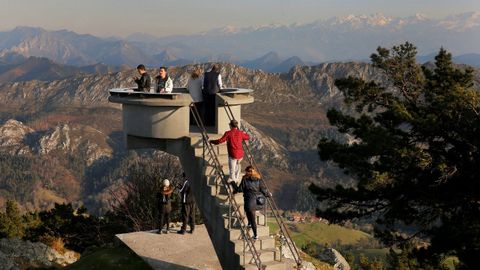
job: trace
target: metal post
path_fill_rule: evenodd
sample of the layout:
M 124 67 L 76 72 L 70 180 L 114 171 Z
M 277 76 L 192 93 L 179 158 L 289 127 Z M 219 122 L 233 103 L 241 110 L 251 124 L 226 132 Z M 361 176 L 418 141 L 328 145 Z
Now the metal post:
M 228 215 L 228 228 L 230 231 L 231 227 L 232 217 L 231 218 L 232 212 L 231 210 L 232 206 L 230 202 L 229 201 L 229 206 L 228 210 L 229 208 Z

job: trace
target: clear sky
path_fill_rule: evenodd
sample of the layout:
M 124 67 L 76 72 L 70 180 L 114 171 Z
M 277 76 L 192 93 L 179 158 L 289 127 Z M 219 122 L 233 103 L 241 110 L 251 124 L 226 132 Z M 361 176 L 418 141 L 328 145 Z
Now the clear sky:
M 239 0 L 235 1 L 231 0 L 121 0 L 0 0 L 0 31 L 10 30 L 17 26 L 37 26 L 52 30 L 65 29 L 102 36 L 124 36 L 136 32 L 141 32 L 159 36 L 178 34 L 189 34 L 225 26 L 242 26 L 261 25 L 275 23 L 280 24 L 303 23 L 338 16 L 383 13 L 390 16 L 408 16 L 421 13 L 434 18 L 470 11 L 480 11 L 480 0 Z

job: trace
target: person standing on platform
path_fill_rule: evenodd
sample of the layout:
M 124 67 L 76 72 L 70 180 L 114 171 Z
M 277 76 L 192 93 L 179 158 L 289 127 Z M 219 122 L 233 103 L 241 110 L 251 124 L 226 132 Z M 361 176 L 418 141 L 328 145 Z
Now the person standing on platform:
M 171 93 L 173 89 L 173 80 L 169 77 L 167 72 L 167 68 L 162 66 L 159 70 L 159 75 L 155 77 L 156 79 L 156 85 L 155 92 L 158 93 Z
M 229 161 L 230 180 L 237 182 L 240 176 L 241 166 L 241 162 L 243 158 L 244 154 L 243 145 L 243 141 L 250 139 L 250 136 L 245 132 L 238 129 L 238 122 L 235 120 L 231 120 L 229 125 L 231 129 L 225 133 L 220 139 L 216 140 L 210 140 L 209 142 L 216 145 L 227 141 L 227 146 Z
M 182 206 L 181 212 L 182 216 L 182 221 L 183 223 L 180 231 L 177 232 L 180 234 L 185 234 L 188 223 L 190 227 L 189 233 L 193 233 L 195 228 L 195 207 L 194 198 L 192 193 L 192 189 L 189 181 L 186 177 L 185 173 L 183 173 L 184 182 L 180 187 L 179 185 L 180 191 L 180 198 Z
M 149 75 L 146 71 L 145 65 L 141 64 L 137 66 L 137 70 L 141 77 L 135 77 L 133 78 L 134 80 L 137 85 L 137 87 L 136 91 L 148 92 L 150 91 L 151 83 L 151 79 Z
M 205 121 L 203 101 L 202 89 L 203 79 L 200 75 L 201 75 L 201 70 L 197 68 L 192 71 L 192 72 L 187 84 L 187 88 L 192 98 L 195 107 L 199 113 L 202 121 Z M 192 114 L 191 112 L 190 114 L 190 125 L 195 125 L 196 123 Z
M 165 234 L 168 234 L 169 228 L 170 218 L 170 214 L 172 209 L 171 202 L 173 190 L 173 188 L 170 184 L 170 182 L 168 179 L 164 179 L 162 183 L 162 185 L 161 189 L 157 194 L 158 205 L 159 215 L 159 225 L 158 234 L 161 234 L 164 226 L 166 225 L 166 229 Z
M 203 83 L 203 95 L 205 110 L 205 126 L 211 126 L 215 125 L 216 103 L 216 94 L 220 92 L 223 87 L 222 78 L 220 72 L 220 66 L 217 64 L 215 64 L 210 71 L 204 74 Z

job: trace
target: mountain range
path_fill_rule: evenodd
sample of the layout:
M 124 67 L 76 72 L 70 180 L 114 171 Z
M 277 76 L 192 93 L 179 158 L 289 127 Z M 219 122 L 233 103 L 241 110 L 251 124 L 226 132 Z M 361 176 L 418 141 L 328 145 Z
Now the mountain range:
M 81 202 L 96 212 L 107 209 L 109 191 L 112 186 L 121 184 L 139 158 L 151 163 L 152 154 L 132 153 L 124 150 L 120 107 L 108 102 L 108 89 L 132 85 L 131 77 L 136 73 L 132 70 L 104 73 L 90 73 L 73 69 L 67 78 L 51 80 L 13 80 L 0 83 L 0 162 L 0 207 L 6 198 L 14 198 L 29 209 L 50 207 L 54 202 Z M 252 136 L 252 146 L 266 179 L 277 196 L 282 207 L 293 208 L 301 186 L 309 181 L 330 186 L 340 183 L 351 184 L 351 180 L 331 164 L 319 162 L 316 150 L 319 138 L 326 137 L 348 141 L 329 125 L 325 111 L 332 106 L 342 108 L 342 95 L 334 84 L 335 79 L 350 76 L 359 77 L 367 80 L 384 81 L 384 76 L 367 63 L 351 62 L 347 63 L 327 63 L 311 66 L 296 65 L 286 73 L 268 73 L 258 69 L 250 69 L 232 64 L 222 64 L 222 75 L 226 86 L 230 86 L 254 89 L 255 103 L 242 108 L 245 125 Z M 190 70 L 195 67 L 206 71 L 211 64 L 197 64 L 170 68 L 169 72 L 174 81 L 174 86 L 179 87 L 186 85 Z M 35 62 L 48 63 L 53 75 L 57 64 L 47 59 L 30 58 L 12 54 L 2 59 L 14 63 Z M 480 86 L 480 78 L 477 71 L 476 87 Z M 7 74 L 19 67 L 3 70 Z M 274 55 L 269 59 L 278 60 Z
M 107 101 L 109 88 L 131 85 L 132 70 L 102 74 L 81 73 L 64 79 L 48 81 L 32 80 L 0 83 L 0 157 L 3 165 L 8 167 L 7 173 L 0 175 L 0 206 L 5 198 L 16 198 L 24 207 L 39 208 L 51 206 L 52 202 L 73 201 L 85 203 L 91 209 L 105 209 L 110 186 L 121 183 L 135 159 L 125 150 L 121 128 L 121 112 L 120 107 Z M 337 104 L 341 96 L 333 84 L 335 78 L 349 75 L 370 78 L 381 78 L 368 64 L 358 63 L 326 64 L 313 67 L 293 67 L 289 73 L 278 74 L 249 69 L 231 64 L 224 64 L 222 73 L 226 85 L 255 89 L 255 103 L 242 109 L 252 141 L 253 149 L 274 192 L 283 198 L 281 207 L 292 207 L 300 185 L 295 181 L 297 177 L 325 183 L 337 182 L 345 178 L 328 164 L 319 165 L 314 149 L 320 134 L 338 136 L 328 125 L 324 112 L 325 106 Z M 189 77 L 189 72 L 194 66 L 171 67 L 170 74 L 176 86 L 184 86 Z M 22 173 L 16 173 L 16 169 L 29 172 L 27 178 L 18 178 Z M 196 67 L 206 70 L 210 64 L 201 64 Z
M 477 60 L 480 56 L 480 11 L 453 15 L 439 19 L 431 19 L 419 14 L 406 18 L 390 17 L 380 14 L 356 16 L 336 17 L 303 24 L 254 26 L 250 27 L 224 27 L 196 34 L 159 37 L 141 33 L 135 33 L 125 38 L 101 38 L 86 34 L 78 34 L 68 30 L 50 31 L 41 28 L 25 27 L 18 27 L 10 31 L 0 32 L 0 57 L 14 52 L 26 56 L 46 57 L 58 63 L 79 66 L 93 65 L 99 63 L 114 66 L 126 65 L 133 67 L 141 63 L 155 67 L 162 65 L 171 66 L 217 61 L 234 63 L 241 66 L 273 72 L 286 72 L 296 64 L 300 65 L 331 61 L 363 60 L 378 46 L 387 47 L 407 40 L 417 44 L 420 56 L 437 52 L 441 45 L 453 53 L 461 63 L 480 66 Z

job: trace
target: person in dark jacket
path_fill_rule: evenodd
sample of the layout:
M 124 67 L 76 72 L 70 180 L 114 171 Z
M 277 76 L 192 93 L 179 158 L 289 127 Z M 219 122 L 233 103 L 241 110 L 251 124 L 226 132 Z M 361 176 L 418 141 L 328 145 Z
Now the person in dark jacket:
M 151 79 L 149 75 L 146 71 L 145 66 L 142 64 L 141 64 L 137 66 L 137 70 L 141 77 L 134 77 L 134 80 L 137 85 L 137 87 L 136 91 L 138 91 L 149 92 L 150 90 L 151 83 Z
M 236 186 L 235 182 L 231 180 L 230 184 L 232 184 L 234 188 L 234 193 L 243 192 L 244 200 L 244 208 L 248 221 L 248 225 L 252 228 L 253 234 L 253 239 L 256 240 L 258 239 L 257 235 L 256 212 L 259 208 L 257 204 L 257 197 L 260 193 L 267 197 L 271 197 L 271 194 L 267 190 L 265 185 L 261 179 L 260 175 L 256 171 L 252 165 L 246 167 L 246 173 L 243 177 L 241 181 L 240 185 Z
M 180 198 L 182 205 L 181 213 L 182 215 L 182 221 L 183 223 L 180 231 L 177 232 L 180 234 L 185 234 L 188 222 L 190 229 L 189 233 L 193 233 L 195 228 L 195 207 L 194 198 L 192 193 L 192 189 L 188 179 L 186 177 L 185 173 L 183 173 L 184 182 L 180 187 L 179 185 L 180 191 Z
M 173 190 L 173 188 L 170 184 L 170 180 L 166 179 L 164 181 L 163 179 L 163 184 L 160 191 L 157 194 L 158 205 L 159 215 L 159 225 L 158 234 L 161 234 L 164 227 L 166 223 L 166 229 L 165 234 L 168 234 L 169 228 L 170 218 L 170 214 L 172 209 L 171 202 Z
M 205 73 L 203 79 L 203 91 L 202 91 L 205 109 L 204 108 L 205 118 L 205 125 L 210 126 L 215 125 L 216 98 L 216 94 L 220 92 L 220 90 L 223 86 L 222 80 L 220 72 L 220 65 L 215 64 L 210 71 Z

